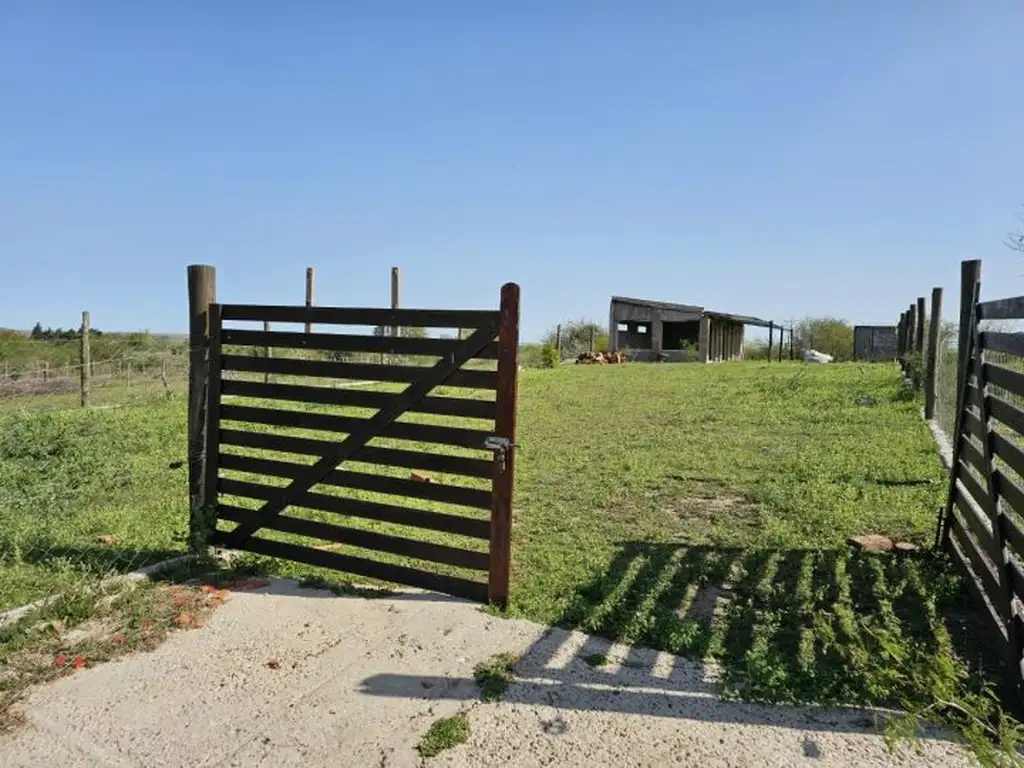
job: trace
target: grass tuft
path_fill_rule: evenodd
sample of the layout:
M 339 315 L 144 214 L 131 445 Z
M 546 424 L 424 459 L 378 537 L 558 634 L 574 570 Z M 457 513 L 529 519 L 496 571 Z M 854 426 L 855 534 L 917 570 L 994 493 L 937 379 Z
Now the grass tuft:
M 514 667 L 519 657 L 511 653 L 501 653 L 493 656 L 487 660 L 476 665 L 473 671 L 474 678 L 481 691 L 481 695 L 484 701 L 492 702 L 500 700 L 514 678 Z
M 457 746 L 467 741 L 470 734 L 470 726 L 468 718 L 463 712 L 454 716 L 439 719 L 432 724 L 417 746 L 418 751 L 422 757 L 427 758 L 434 757 L 443 751 Z

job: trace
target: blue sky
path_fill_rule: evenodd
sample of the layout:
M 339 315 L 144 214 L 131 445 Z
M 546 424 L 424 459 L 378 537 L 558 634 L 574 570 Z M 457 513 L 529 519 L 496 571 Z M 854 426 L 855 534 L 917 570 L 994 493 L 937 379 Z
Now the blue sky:
M 74 325 L 84 308 L 101 329 L 184 330 L 186 264 L 214 263 L 222 302 L 300 303 L 307 264 L 317 269 L 319 303 L 371 306 L 387 303 L 390 266 L 402 266 L 405 306 L 495 307 L 501 283 L 512 280 L 523 286 L 523 338 L 534 339 L 562 319 L 585 316 L 606 321 L 609 295 L 623 293 L 781 319 L 830 313 L 855 322 L 889 322 L 916 296 L 945 285 L 948 315 L 953 313 L 960 258 L 983 257 L 986 297 L 1024 293 L 1024 259 L 1001 246 L 1024 204 L 1023 2 L 908 0 L 517 2 L 60 2 L 5 0 L 0 18 L 0 326 Z

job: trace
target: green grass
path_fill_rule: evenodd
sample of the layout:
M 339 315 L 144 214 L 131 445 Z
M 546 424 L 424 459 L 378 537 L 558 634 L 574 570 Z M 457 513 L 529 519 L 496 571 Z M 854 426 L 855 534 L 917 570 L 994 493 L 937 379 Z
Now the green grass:
M 501 653 L 493 656 L 487 660 L 476 665 L 473 671 L 474 679 L 481 691 L 481 695 L 484 701 L 493 702 L 501 699 L 514 677 L 514 666 L 518 659 L 516 655 L 509 653 Z
M 417 746 L 418 751 L 422 757 L 427 758 L 434 757 L 443 751 L 457 746 L 467 741 L 470 734 L 470 726 L 468 718 L 465 714 L 461 713 L 451 717 L 441 718 L 432 724 Z
M 927 547 L 945 494 L 945 477 L 917 401 L 903 394 L 895 365 L 730 363 L 711 366 L 683 365 L 569 366 L 549 371 L 524 371 L 521 380 L 510 614 L 685 655 L 714 658 L 723 665 L 725 690 L 751 699 L 927 706 L 940 694 L 963 687 L 966 638 L 947 632 L 945 618 L 965 608 L 962 591 L 944 563 L 929 556 L 881 557 L 852 553 L 844 543 L 851 534 L 879 533 Z M 186 469 L 169 467 L 185 459 L 185 403 L 171 400 L 143 409 L 6 414 L 0 435 L 0 502 L 6 523 L 0 530 L 0 609 L 37 598 L 80 576 L 80 569 L 122 568 L 182 551 L 187 520 Z M 348 518 L 347 525 L 481 549 L 487 543 Z M 272 566 L 279 574 L 345 585 L 346 575 L 279 561 Z M 409 420 L 480 426 L 463 420 L 410 416 Z M 346 553 L 408 564 L 407 560 L 345 548 Z M 334 490 L 324 491 L 389 502 L 387 496 Z M 487 515 L 425 502 L 424 509 Z M 288 513 L 337 522 L 331 514 L 305 511 Z M 487 486 L 464 478 L 436 476 L 436 481 Z M 115 546 L 93 543 L 101 533 L 116 536 Z M 296 435 L 326 436 L 305 430 L 288 430 Z

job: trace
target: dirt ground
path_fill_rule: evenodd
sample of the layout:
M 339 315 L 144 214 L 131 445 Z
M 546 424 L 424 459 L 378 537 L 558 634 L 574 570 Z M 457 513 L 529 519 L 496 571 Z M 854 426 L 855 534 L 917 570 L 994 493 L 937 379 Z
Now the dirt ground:
M 854 766 L 905 764 L 957 766 L 971 763 L 960 747 L 931 733 L 897 757 L 887 751 L 880 730 L 881 714 L 866 711 L 764 706 L 722 700 L 714 694 L 712 671 L 698 663 L 647 650 L 620 647 L 581 634 L 488 615 L 473 604 L 415 591 L 371 599 L 302 588 L 290 581 L 275 580 L 255 590 L 232 592 L 201 629 L 174 632 L 159 648 L 88 669 L 37 688 L 20 706 L 25 723 L 0 739 L 0 766 L 271 766 L 302 765 L 403 766 L 551 765 Z M 504 651 L 519 655 L 515 679 L 499 702 L 483 702 L 473 676 L 474 665 Z M 417 744 L 436 720 L 463 712 L 469 719 L 469 740 L 427 760 L 417 752 Z

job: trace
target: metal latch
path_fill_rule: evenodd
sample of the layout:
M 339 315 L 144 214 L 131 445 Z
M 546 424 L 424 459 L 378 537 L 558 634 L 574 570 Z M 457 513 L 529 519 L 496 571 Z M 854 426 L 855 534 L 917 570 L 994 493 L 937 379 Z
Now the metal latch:
M 491 435 L 486 438 L 483 447 L 496 453 L 496 458 L 500 461 L 502 470 L 505 469 L 506 456 L 514 444 L 509 438 L 500 436 Z

